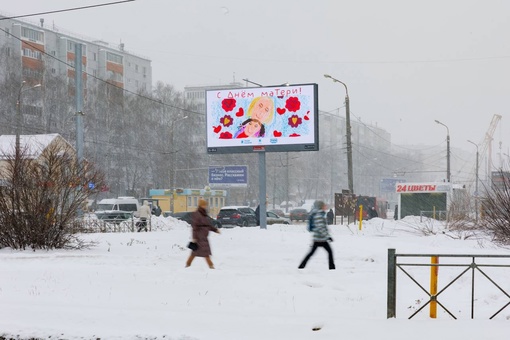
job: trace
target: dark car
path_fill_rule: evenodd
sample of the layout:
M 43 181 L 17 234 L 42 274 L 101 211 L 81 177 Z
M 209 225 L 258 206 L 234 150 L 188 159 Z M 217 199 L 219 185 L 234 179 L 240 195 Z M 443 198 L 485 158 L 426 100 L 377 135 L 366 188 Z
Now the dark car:
M 228 206 L 220 209 L 216 219 L 224 226 L 241 226 L 239 227 L 258 226 L 256 215 L 254 210 L 247 206 Z
M 191 225 L 192 219 L 192 215 L 191 217 L 192 212 L 177 212 L 179 213 L 175 213 L 171 214 L 171 216 L 179 220 L 181 220 L 186 222 Z M 221 228 L 222 226 L 222 224 L 218 221 L 208 216 L 208 218 L 210 222 L 213 226 L 217 228 Z
M 301 208 L 297 208 L 290 211 L 290 216 L 289 216 L 291 221 L 306 221 L 308 218 L 308 211 L 305 209 Z

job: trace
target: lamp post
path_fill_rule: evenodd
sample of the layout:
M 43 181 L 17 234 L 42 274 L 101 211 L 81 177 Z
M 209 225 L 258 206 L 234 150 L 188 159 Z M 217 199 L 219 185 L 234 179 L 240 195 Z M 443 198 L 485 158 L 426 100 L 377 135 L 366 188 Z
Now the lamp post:
M 174 135 L 174 128 L 176 123 L 183 120 L 188 118 L 188 116 L 184 116 L 171 122 L 171 139 L 172 149 L 171 153 L 172 167 L 172 190 L 175 190 L 176 184 L 176 173 L 175 169 L 176 169 L 175 165 L 176 155 L 176 151 L 174 145 L 175 140 Z
M 346 132 L 347 152 L 348 174 L 348 186 L 350 191 L 350 195 L 354 193 L 353 182 L 353 171 L 352 152 L 351 131 L 350 116 L 349 97 L 347 85 L 343 82 L 339 80 L 334 78 L 327 74 L 324 74 L 324 77 L 331 79 L 335 82 L 342 84 L 345 88 L 346 93 L 345 97 L 346 119 Z
M 444 124 L 437 120 L 435 120 L 436 123 L 441 125 L 445 127 L 447 130 L 447 180 L 450 184 L 451 180 L 450 161 L 450 137 L 449 130 L 448 126 Z
M 476 146 L 476 173 L 475 192 L 475 202 L 476 218 L 476 222 L 478 222 L 478 191 L 479 171 L 479 156 L 478 145 L 475 143 L 469 140 L 466 140 L 470 143 Z
M 16 108 L 17 108 L 16 115 L 16 140 L 15 144 L 16 152 L 16 156 L 18 157 L 20 153 L 20 138 L 22 126 L 21 102 L 21 94 L 24 92 L 41 86 L 41 84 L 40 83 L 28 88 L 24 89 L 23 89 L 26 82 L 22 81 L 21 85 L 18 92 L 18 96 Z

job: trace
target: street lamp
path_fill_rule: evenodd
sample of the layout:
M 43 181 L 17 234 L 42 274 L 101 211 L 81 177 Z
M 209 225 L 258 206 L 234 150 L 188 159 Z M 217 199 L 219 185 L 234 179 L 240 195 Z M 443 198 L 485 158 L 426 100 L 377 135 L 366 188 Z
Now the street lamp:
M 16 108 L 17 108 L 16 115 L 16 122 L 17 120 L 16 129 L 16 141 L 15 145 L 16 151 L 16 156 L 19 156 L 20 152 L 20 140 L 22 120 L 21 107 L 21 94 L 24 92 L 41 86 L 41 84 L 40 83 L 28 88 L 24 89 L 25 81 L 22 81 L 21 85 L 18 92 L 18 96 Z
M 188 116 L 184 116 L 171 122 L 171 138 L 172 150 L 171 154 L 172 168 L 172 190 L 175 190 L 176 186 L 176 169 L 175 165 L 176 155 L 176 151 L 174 145 L 175 140 L 174 135 L 174 128 L 176 123 L 180 121 L 184 120 L 188 118 Z
M 476 222 L 478 222 L 478 191 L 479 171 L 479 156 L 478 145 L 475 143 L 469 140 L 466 140 L 470 143 L 476 146 L 476 173 L 475 192 L 475 200 L 476 218 Z
M 334 78 L 327 74 L 324 74 L 324 77 L 331 79 L 335 82 L 341 83 L 345 88 L 346 93 L 345 97 L 346 119 L 346 131 L 347 151 L 348 173 L 348 184 L 351 195 L 354 193 L 353 182 L 353 169 L 352 154 L 351 131 L 350 117 L 349 98 L 348 90 L 347 85 L 343 82 L 339 80 Z
M 445 127 L 447 130 L 447 180 L 450 184 L 451 179 L 450 162 L 450 140 L 449 127 L 437 120 L 435 120 L 436 123 L 441 125 Z

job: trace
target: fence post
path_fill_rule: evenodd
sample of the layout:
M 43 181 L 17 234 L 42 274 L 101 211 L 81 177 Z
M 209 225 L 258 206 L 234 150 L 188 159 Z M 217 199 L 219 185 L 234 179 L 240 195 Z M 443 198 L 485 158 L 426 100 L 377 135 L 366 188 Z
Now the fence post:
M 387 318 L 396 318 L 396 254 L 396 249 L 388 249 L 388 256 L 387 287 Z
M 359 208 L 359 229 L 361 232 L 362 228 L 363 214 L 363 205 L 360 205 Z
M 439 257 L 437 256 L 433 256 L 431 257 L 430 280 L 430 298 L 431 298 L 429 314 L 430 318 L 436 318 L 437 316 L 437 297 L 436 299 L 438 284 L 438 271 L 439 267 L 435 265 L 439 264 Z

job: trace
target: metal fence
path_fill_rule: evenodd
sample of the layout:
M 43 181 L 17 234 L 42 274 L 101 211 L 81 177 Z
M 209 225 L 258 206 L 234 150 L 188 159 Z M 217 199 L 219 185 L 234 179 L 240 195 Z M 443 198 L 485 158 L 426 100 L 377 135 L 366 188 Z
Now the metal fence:
M 420 211 L 420 222 L 423 222 L 423 219 L 424 217 L 428 218 L 432 218 L 438 220 L 447 220 L 447 211 L 442 210 L 439 210 L 435 211 Z
M 475 273 L 485 278 L 508 298 L 508 302 L 495 312 L 490 318 L 491 320 L 510 305 L 510 295 L 491 277 L 488 274 L 484 268 L 510 268 L 510 255 L 489 255 L 435 254 L 397 254 L 395 249 L 388 249 L 387 298 L 387 318 L 396 318 L 397 288 L 397 268 L 401 271 L 429 297 L 428 301 L 411 315 L 409 317 L 410 320 L 428 305 L 433 302 L 437 304 L 453 318 L 458 319 L 439 299 L 441 295 L 457 281 L 466 274 L 471 273 L 471 301 L 470 305 L 471 309 L 471 318 L 473 319 L 475 315 Z M 419 283 L 406 269 L 408 267 L 459 267 L 462 271 L 435 294 L 432 294 Z M 456 263 L 416 263 L 418 258 L 434 258 L 432 257 L 445 258 L 456 258 Z M 497 259 L 505 261 L 507 264 L 491 263 L 486 263 L 488 259 Z M 410 258 L 415 258 L 414 262 L 399 262 L 403 257 Z
M 75 228 L 75 232 L 94 233 L 99 233 L 122 232 L 135 232 L 139 230 L 137 223 L 141 222 L 135 218 L 131 218 L 126 220 L 111 219 L 85 219 L 81 221 Z M 147 231 L 152 231 L 152 226 L 151 219 L 148 219 L 146 222 Z

